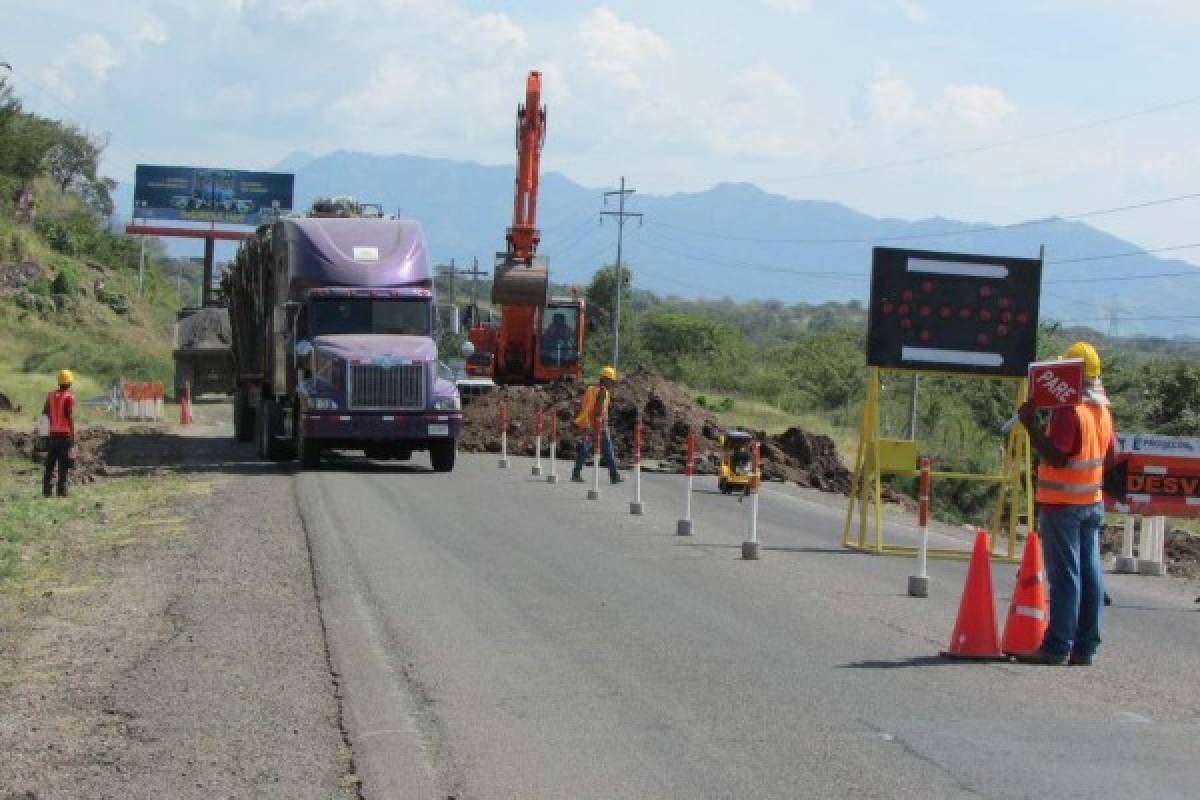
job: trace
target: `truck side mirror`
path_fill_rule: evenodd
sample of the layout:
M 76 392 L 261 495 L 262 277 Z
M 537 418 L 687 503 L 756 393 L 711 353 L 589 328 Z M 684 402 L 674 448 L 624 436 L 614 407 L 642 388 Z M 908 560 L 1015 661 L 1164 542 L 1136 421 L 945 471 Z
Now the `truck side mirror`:
M 312 343 L 308 340 L 300 340 L 295 345 L 295 353 L 298 358 L 305 359 L 310 358 L 314 351 Z
M 461 349 L 461 353 L 464 358 L 469 358 L 474 354 L 475 350 L 473 343 L 468 340 L 463 342 Z

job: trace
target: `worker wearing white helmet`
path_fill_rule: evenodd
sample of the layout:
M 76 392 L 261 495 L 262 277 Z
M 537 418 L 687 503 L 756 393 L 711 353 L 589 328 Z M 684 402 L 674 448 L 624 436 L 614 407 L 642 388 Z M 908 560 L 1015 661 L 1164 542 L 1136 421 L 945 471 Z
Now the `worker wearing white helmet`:
M 1036 498 L 1039 506 L 1038 524 L 1049 586 L 1049 623 L 1040 647 L 1032 653 L 1017 656 L 1019 660 L 1041 664 L 1090 665 L 1100 641 L 1101 610 L 1104 594 L 1098 535 L 1106 512 L 1102 498 L 1103 470 L 1112 463 L 1115 446 L 1114 423 L 1100 378 L 1102 361 L 1092 345 L 1080 340 L 1067 349 L 1062 358 L 1080 358 L 1084 364 L 1084 396 L 1079 404 L 1054 410 L 1045 431 L 1036 424 L 1036 410 L 1031 402 L 1025 402 L 1017 413 L 1040 457 Z
M 48 393 L 43 412 L 48 419 L 48 443 L 43 484 L 43 495 L 50 498 L 55 485 L 55 473 L 57 470 L 57 494 L 61 497 L 68 495 L 68 479 L 71 466 L 71 452 L 74 446 L 76 433 L 74 420 L 75 400 L 70 390 L 75 378 L 69 369 L 61 369 L 57 375 L 58 390 Z
M 602 448 L 602 461 L 609 471 L 611 483 L 616 484 L 623 481 L 617 469 L 614 452 L 607 424 L 611 392 L 615 387 L 617 379 L 616 370 L 611 366 L 605 366 L 600 370 L 598 382 L 587 387 L 581 402 L 580 410 L 574 421 L 577 435 L 576 442 L 576 459 L 571 478 L 572 482 L 583 482 L 582 469 L 587 460 L 592 454 L 594 435 L 597 426 L 603 426 L 601 434 Z

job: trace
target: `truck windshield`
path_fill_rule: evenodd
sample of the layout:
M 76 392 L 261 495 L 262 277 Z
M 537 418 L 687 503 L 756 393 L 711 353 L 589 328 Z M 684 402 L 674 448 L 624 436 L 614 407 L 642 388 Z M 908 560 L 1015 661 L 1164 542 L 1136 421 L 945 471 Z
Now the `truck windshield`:
M 428 336 L 430 323 L 427 301 L 418 299 L 337 298 L 316 300 L 312 302 L 310 332 L 312 336 L 343 334 L 382 334 Z
M 540 361 L 541 365 L 547 367 L 574 367 L 579 361 L 578 338 L 579 313 L 577 306 L 550 306 L 545 309 L 542 321 Z

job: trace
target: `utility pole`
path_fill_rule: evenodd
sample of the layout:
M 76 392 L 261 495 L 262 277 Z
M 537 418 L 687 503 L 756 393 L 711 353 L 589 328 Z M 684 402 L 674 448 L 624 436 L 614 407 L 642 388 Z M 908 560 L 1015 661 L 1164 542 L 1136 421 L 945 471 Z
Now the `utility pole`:
M 616 195 L 619 199 L 618 211 L 601 211 L 601 223 L 605 216 L 612 216 L 617 218 L 618 231 L 616 264 L 615 269 L 614 304 L 612 327 L 613 331 L 613 347 L 611 365 L 615 369 L 618 363 L 619 347 L 619 335 L 622 279 L 622 257 L 623 229 L 626 217 L 636 217 L 641 225 L 643 213 L 625 212 L 625 201 L 627 196 L 632 194 L 637 190 L 625 188 L 625 176 L 620 178 L 620 190 L 604 192 L 604 202 L 606 206 L 610 196 Z
M 451 258 L 449 264 L 437 265 L 438 273 L 449 277 L 448 289 L 451 307 L 456 306 L 457 294 L 456 276 L 463 275 L 472 276 L 471 299 L 473 312 L 473 322 L 477 312 L 478 276 L 487 274 L 478 270 L 478 261 L 477 257 L 473 259 L 472 269 L 456 268 L 455 259 Z M 457 320 L 452 328 L 457 330 L 459 326 Z

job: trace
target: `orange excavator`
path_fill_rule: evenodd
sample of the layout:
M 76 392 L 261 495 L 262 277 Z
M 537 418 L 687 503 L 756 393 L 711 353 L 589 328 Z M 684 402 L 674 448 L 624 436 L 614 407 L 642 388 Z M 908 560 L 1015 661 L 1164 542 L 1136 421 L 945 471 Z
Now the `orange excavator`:
M 475 324 L 467 334 L 474 351 L 467 357 L 466 372 L 473 377 L 490 377 L 498 384 L 545 384 L 566 375 L 581 376 L 585 331 L 585 304 L 577 295 L 550 298 L 548 259 L 535 253 L 541 236 L 536 226 L 537 198 L 541 153 L 546 131 L 546 110 L 541 101 L 541 73 L 532 70 L 527 77 L 525 102 L 517 108 L 516 141 L 517 157 L 513 221 L 506 234 L 507 250 L 496 255 L 491 300 L 501 311 L 499 321 Z

